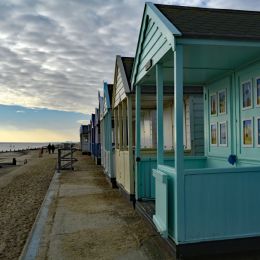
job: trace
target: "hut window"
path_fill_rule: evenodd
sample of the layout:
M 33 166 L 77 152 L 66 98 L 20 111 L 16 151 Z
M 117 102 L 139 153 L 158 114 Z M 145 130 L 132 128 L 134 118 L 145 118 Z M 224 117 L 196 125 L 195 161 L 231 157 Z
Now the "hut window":
M 141 115 L 141 148 L 156 148 L 156 111 L 154 110 L 142 110 Z
M 163 120 L 164 124 L 164 149 L 166 150 L 170 150 L 174 149 L 175 144 L 174 141 L 174 105 L 173 103 L 166 106 L 164 108 L 164 116 Z M 185 149 L 190 149 L 191 145 L 190 140 L 191 140 L 190 135 L 190 125 L 189 106 L 189 102 L 184 101 L 183 107 L 184 105 L 183 122 L 183 141 Z
M 141 115 L 141 148 L 146 149 L 144 148 L 151 149 L 157 149 L 157 139 L 156 110 L 142 110 Z M 163 121 L 164 123 L 164 150 L 173 150 L 174 148 L 174 104 L 169 105 L 164 107 Z M 189 102 L 184 102 L 183 128 L 184 133 L 183 138 L 184 138 L 183 142 L 186 150 L 191 148 L 190 137 L 190 125 L 189 106 Z

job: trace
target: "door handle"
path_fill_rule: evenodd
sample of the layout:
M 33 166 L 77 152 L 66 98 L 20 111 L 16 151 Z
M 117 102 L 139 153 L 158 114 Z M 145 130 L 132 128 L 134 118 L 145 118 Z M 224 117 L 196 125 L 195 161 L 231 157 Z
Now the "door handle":
M 140 162 L 141 160 L 141 158 L 140 157 L 136 157 L 136 162 Z

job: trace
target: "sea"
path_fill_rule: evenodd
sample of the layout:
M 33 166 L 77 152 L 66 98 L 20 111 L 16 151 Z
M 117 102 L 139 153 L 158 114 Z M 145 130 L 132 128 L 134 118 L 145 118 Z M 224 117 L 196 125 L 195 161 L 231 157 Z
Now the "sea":
M 13 151 L 25 150 L 32 149 L 40 148 L 48 145 L 50 143 L 34 143 L 28 142 L 30 143 L 22 142 L 0 142 L 0 152 Z

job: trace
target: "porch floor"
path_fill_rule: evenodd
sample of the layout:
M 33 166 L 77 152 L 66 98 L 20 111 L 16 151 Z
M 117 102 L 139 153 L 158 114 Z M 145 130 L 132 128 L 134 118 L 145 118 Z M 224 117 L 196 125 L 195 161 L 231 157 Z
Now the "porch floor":
M 139 212 L 144 216 L 145 216 L 148 221 L 153 225 L 153 216 L 155 213 L 155 200 L 141 200 L 136 202 L 136 207 Z

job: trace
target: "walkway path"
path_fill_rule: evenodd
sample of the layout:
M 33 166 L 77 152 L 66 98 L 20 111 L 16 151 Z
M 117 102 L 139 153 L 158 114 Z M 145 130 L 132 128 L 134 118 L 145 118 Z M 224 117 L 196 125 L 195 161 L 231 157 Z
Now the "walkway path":
M 75 171 L 71 172 L 63 171 L 59 181 L 59 189 L 57 199 L 52 203 L 38 255 L 38 259 L 127 259 L 173 259 L 167 248 L 163 244 L 161 237 L 133 210 L 131 206 L 120 194 L 118 190 L 112 189 L 106 180 L 101 167 L 95 165 L 92 159 L 88 156 L 84 156 L 77 154 L 78 161 L 75 165 Z

